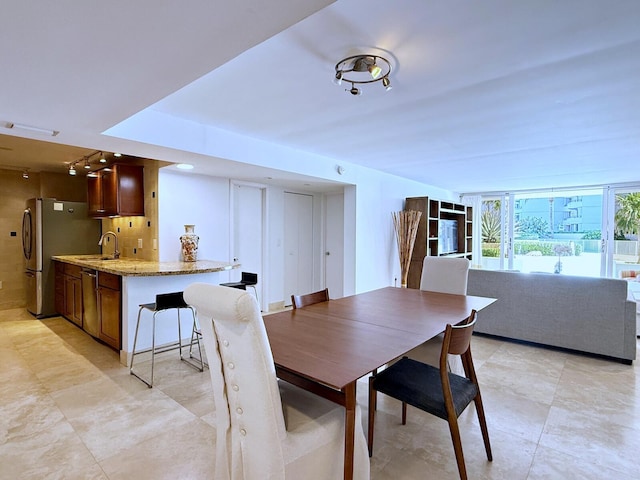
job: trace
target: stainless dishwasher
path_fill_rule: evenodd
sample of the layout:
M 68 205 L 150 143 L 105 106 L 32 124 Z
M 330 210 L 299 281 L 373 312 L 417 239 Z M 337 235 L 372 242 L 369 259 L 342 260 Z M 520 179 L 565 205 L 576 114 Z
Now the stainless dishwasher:
M 97 271 L 93 270 L 84 269 L 81 271 L 82 285 L 83 307 L 83 329 L 89 334 L 97 338 L 99 335 L 99 321 L 97 305 L 97 294 L 98 284 Z

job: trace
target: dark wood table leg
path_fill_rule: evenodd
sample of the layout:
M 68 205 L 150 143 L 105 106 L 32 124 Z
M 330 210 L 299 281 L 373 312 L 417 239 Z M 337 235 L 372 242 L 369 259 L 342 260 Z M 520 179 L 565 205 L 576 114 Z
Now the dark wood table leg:
M 354 381 L 346 386 L 343 391 L 345 398 L 345 434 L 344 467 L 344 480 L 353 480 L 354 462 L 354 447 L 355 431 L 356 409 L 356 382 Z

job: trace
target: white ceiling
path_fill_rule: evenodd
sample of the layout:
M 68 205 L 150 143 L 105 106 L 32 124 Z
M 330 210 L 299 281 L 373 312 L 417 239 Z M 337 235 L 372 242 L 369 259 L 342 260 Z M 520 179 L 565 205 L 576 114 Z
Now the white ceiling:
M 337 164 L 359 164 L 457 192 L 500 191 L 640 181 L 640 27 L 640 3 L 636 0 L 538 0 L 534 2 L 447 0 L 407 0 L 273 1 L 269 2 L 193 0 L 182 2 L 147 0 L 117 2 L 14 2 L 3 8 L 3 17 L 9 19 L 0 30 L 0 133 L 83 147 L 195 164 L 197 172 L 262 181 L 269 175 L 283 182 L 306 182 L 323 189 L 336 181 L 328 178 L 314 179 L 249 165 L 213 144 L 205 156 L 182 137 L 179 148 L 169 148 L 177 131 L 168 128 L 177 119 L 319 156 Z M 387 92 L 379 85 L 367 85 L 362 96 L 354 97 L 331 82 L 336 62 L 349 55 L 370 52 L 382 54 L 391 60 L 393 90 Z M 145 113 L 167 117 L 167 141 L 149 145 L 144 135 L 138 137 L 130 119 Z M 1 128 L 6 121 L 60 130 L 58 137 L 48 137 Z M 0 136 L 0 166 L 24 161 L 19 152 L 6 148 Z M 117 125 L 116 132 L 131 131 L 120 138 L 102 134 Z

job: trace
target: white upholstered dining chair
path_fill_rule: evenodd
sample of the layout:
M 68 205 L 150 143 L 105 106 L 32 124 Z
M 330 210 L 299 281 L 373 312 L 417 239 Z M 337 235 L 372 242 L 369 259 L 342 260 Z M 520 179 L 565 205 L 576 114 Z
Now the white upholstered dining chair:
M 343 479 L 345 413 L 343 407 L 277 379 L 274 363 L 265 327 L 255 297 L 243 290 L 195 282 L 184 290 L 185 301 L 196 308 L 210 370 L 216 414 L 216 445 L 215 480 Z M 354 479 L 369 479 L 369 461 L 359 408 L 357 408 L 354 453 Z
M 461 295 L 466 295 L 470 263 L 468 259 L 460 257 L 449 257 L 425 256 L 421 275 L 420 290 Z M 439 335 L 413 349 L 405 355 L 411 358 L 432 365 L 438 365 L 442 343 L 443 335 Z M 450 370 L 459 374 L 463 373 L 462 365 L 458 357 L 453 357 L 449 363 Z
M 460 257 L 447 257 L 425 256 L 421 275 L 420 290 L 463 295 L 467 293 L 468 274 L 470 263 L 468 259 Z

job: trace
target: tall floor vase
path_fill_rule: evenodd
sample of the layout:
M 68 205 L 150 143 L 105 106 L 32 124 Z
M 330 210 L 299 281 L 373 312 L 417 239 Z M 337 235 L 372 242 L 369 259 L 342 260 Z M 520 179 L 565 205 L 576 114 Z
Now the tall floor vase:
M 397 243 L 401 273 L 401 287 L 407 289 L 408 273 L 419 223 L 422 213 L 423 212 L 411 210 L 406 210 L 392 213 Z

